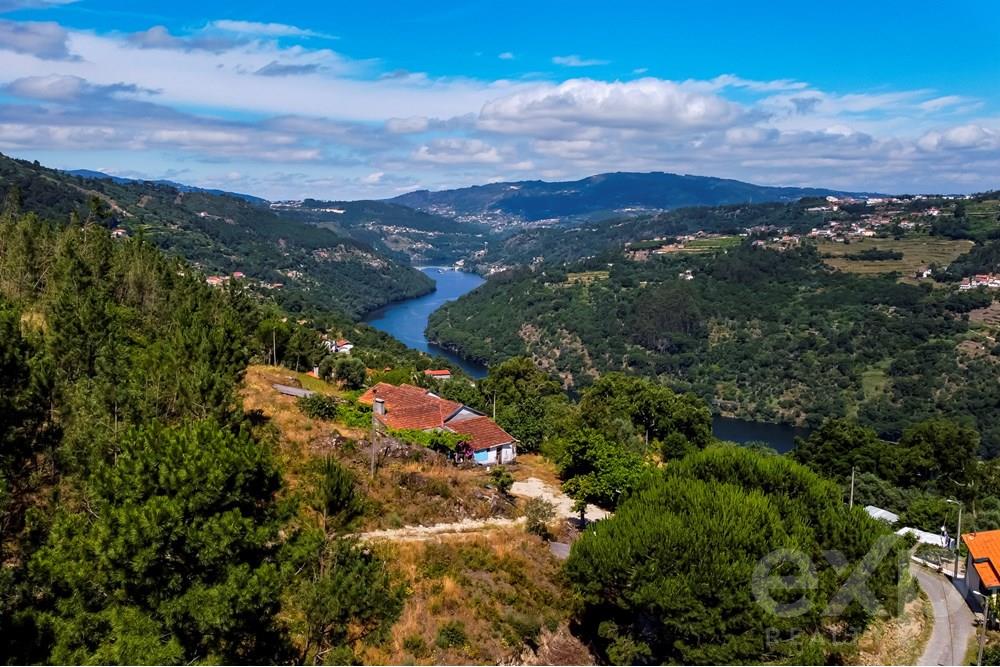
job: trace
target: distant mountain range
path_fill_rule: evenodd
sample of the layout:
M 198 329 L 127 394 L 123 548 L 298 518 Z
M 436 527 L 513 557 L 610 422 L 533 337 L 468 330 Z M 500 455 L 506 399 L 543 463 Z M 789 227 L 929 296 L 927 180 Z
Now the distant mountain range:
M 86 220 L 105 226 L 123 228 L 129 235 L 140 236 L 172 255 L 182 257 L 206 274 L 229 275 L 240 272 L 257 295 L 273 298 L 291 313 L 315 311 L 336 312 L 356 318 L 387 303 L 421 295 L 433 290 L 433 281 L 404 261 L 389 257 L 345 232 L 307 223 L 271 209 L 263 199 L 159 182 L 135 180 L 89 171 L 71 173 L 0 155 L 0 202 L 14 190 L 23 210 L 52 221 Z M 412 217 L 429 217 L 408 209 L 402 209 Z
M 550 219 L 593 218 L 627 213 L 631 209 L 637 212 L 659 211 L 691 206 L 712 206 L 743 203 L 787 202 L 810 196 L 847 196 L 868 194 L 816 188 L 762 186 L 729 179 L 658 172 L 644 173 L 617 172 L 597 175 L 571 182 L 524 181 L 499 183 L 433 192 L 426 190 L 416 191 L 387 200 L 420 210 L 465 220 L 477 220 L 494 224 L 505 222 L 531 222 Z
M 217 189 L 202 188 L 164 179 L 154 180 L 134 179 L 111 175 L 103 172 L 86 169 L 77 169 L 75 170 L 66 170 L 65 173 L 83 178 L 109 180 L 119 184 L 132 183 L 154 183 L 158 185 L 165 185 L 182 192 L 197 192 L 216 195 L 223 195 L 235 197 L 254 204 L 267 204 L 268 200 L 256 196 Z

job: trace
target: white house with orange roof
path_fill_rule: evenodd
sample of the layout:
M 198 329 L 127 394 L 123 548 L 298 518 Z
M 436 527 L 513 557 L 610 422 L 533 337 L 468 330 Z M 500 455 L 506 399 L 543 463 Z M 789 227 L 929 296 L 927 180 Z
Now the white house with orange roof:
M 375 419 L 392 429 L 441 430 L 467 436 L 475 461 L 482 465 L 513 463 L 517 455 L 517 440 L 488 417 L 464 404 L 446 399 L 426 389 L 408 384 L 396 385 L 377 383 L 358 398 L 359 403 L 373 407 Z
M 961 537 L 968 550 L 968 555 L 966 565 L 966 583 L 969 591 L 976 591 L 988 596 L 1000 593 L 1000 530 L 965 533 Z

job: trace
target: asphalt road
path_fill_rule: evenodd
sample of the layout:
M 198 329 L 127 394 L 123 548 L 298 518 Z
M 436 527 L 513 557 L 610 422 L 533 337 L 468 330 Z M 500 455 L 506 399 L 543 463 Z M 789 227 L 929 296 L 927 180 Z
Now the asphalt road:
M 964 659 L 975 630 L 973 614 L 959 592 L 947 577 L 917 565 L 913 565 L 912 571 L 930 600 L 933 610 L 933 629 L 927 645 L 917 665 L 960 665 Z

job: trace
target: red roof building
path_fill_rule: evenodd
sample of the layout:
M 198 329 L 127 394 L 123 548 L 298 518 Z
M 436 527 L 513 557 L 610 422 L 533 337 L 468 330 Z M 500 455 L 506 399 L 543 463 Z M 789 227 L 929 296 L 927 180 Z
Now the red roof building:
M 966 567 L 966 580 L 969 590 L 977 590 L 984 594 L 989 595 L 1000 592 L 1000 530 L 965 533 L 962 538 L 969 552 Z
M 395 385 L 379 382 L 359 397 L 358 401 L 365 405 L 374 406 L 377 398 L 383 400 L 384 414 L 375 414 L 375 418 L 392 429 L 441 430 L 469 436 L 469 443 L 477 462 L 485 465 L 513 462 L 516 457 L 516 439 L 483 414 L 458 402 L 443 398 L 426 389 L 409 384 Z
M 452 375 L 450 370 L 446 369 L 442 369 L 438 370 L 429 369 L 423 371 L 424 375 L 436 379 L 451 379 Z

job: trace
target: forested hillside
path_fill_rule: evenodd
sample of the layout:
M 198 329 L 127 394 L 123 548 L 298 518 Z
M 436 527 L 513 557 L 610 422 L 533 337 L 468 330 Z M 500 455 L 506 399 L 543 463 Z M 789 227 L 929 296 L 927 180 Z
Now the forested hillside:
M 338 310 L 355 317 L 389 302 L 426 293 L 433 288 L 432 281 L 418 271 L 375 252 L 370 246 L 333 231 L 278 216 L 268 209 L 233 196 L 180 191 L 173 187 L 152 183 L 80 178 L 31 163 L 0 156 L 0 193 L 14 190 L 18 205 L 47 219 L 67 220 L 71 216 L 107 227 L 121 227 L 133 235 L 139 235 L 171 254 L 182 257 L 206 273 L 226 275 L 241 273 L 256 284 L 272 286 L 266 291 L 290 312 Z
M 470 357 L 490 363 L 518 354 L 531 354 L 542 367 L 560 375 L 566 387 L 586 386 L 600 373 L 617 370 L 641 374 L 702 396 L 721 412 L 748 418 L 814 424 L 829 416 L 855 416 L 888 437 L 897 438 L 907 424 L 941 414 L 972 420 L 983 434 L 984 452 L 1000 454 L 1000 433 L 993 418 L 1000 407 L 1000 390 L 996 384 L 997 350 L 989 333 L 970 328 L 966 313 L 993 301 L 988 293 L 955 291 L 901 283 L 892 275 L 864 276 L 830 270 L 812 247 L 781 252 L 744 245 L 725 252 L 668 256 L 635 263 L 619 255 L 563 268 L 548 265 L 497 275 L 477 290 L 432 314 L 427 332 L 435 340 Z
M 369 245 L 385 255 L 420 264 L 452 263 L 484 248 L 490 230 L 486 226 L 470 222 L 460 223 L 453 219 L 416 210 L 402 205 L 376 201 L 321 201 L 307 199 L 301 202 L 278 202 L 273 207 L 282 216 L 330 229 Z
M 485 268 L 528 264 L 543 260 L 551 265 L 570 262 L 605 254 L 616 254 L 630 244 L 654 238 L 665 239 L 701 231 L 709 233 L 738 234 L 751 227 L 770 226 L 804 231 L 825 220 L 823 214 L 808 210 L 814 202 L 804 200 L 786 204 L 781 203 L 684 208 L 669 212 L 628 217 L 618 216 L 582 224 L 526 229 L 492 243 L 485 254 L 474 262 Z
M 279 316 L 258 306 L 239 291 L 211 289 L 189 266 L 168 258 L 144 240 L 115 240 L 97 222 L 51 223 L 31 215 L 19 216 L 9 199 L 0 220 L 0 557 L 0 654 L 13 663 L 235 663 L 312 662 L 317 652 L 338 651 L 336 661 L 351 661 L 351 647 L 382 632 L 398 613 L 403 591 L 389 580 L 380 559 L 343 540 L 325 541 L 312 522 L 302 522 L 298 496 L 288 494 L 272 432 L 243 412 L 237 389 L 249 359 L 266 357 Z M 349 494 L 327 500 L 332 515 Z

